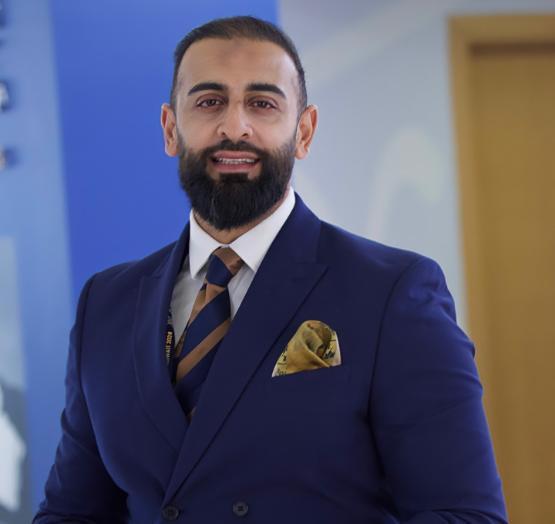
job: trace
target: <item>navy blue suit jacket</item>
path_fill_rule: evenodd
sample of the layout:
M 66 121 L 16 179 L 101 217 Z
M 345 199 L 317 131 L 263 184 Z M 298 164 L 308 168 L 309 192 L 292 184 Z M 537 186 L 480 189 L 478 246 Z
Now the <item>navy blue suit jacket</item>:
M 67 396 L 62 419 L 62 436 L 46 487 L 46 495 L 34 522 L 155 523 L 166 522 L 224 524 L 242 520 L 265 524 L 505 523 L 503 496 L 481 400 L 482 392 L 473 357 L 473 345 L 456 325 L 454 307 L 439 266 L 429 259 L 363 239 L 319 220 L 297 197 L 297 204 L 266 255 L 210 369 L 192 423 L 188 423 L 172 390 L 163 351 L 164 331 L 173 286 L 188 247 L 188 226 L 177 242 L 137 262 L 120 265 L 93 276 L 83 289 L 71 338 L 66 382 Z M 271 378 L 273 367 L 284 347 L 304 320 L 323 320 L 337 332 L 342 358 L 340 366 Z

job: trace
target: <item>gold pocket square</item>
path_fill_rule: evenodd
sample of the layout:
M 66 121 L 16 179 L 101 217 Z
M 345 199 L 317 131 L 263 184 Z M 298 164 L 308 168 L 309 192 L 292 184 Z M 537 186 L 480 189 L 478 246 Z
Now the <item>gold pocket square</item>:
M 310 370 L 340 365 L 341 357 L 338 339 L 336 332 L 323 322 L 315 320 L 307 320 L 302 323 L 281 354 L 276 363 L 272 373 L 272 377 L 290 374 L 300 371 Z

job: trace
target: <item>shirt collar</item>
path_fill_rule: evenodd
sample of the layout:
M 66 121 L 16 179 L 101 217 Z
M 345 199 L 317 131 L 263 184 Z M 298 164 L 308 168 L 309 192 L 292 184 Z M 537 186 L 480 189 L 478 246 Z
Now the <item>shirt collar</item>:
M 254 227 L 239 237 L 229 245 L 242 259 L 251 270 L 256 273 L 265 255 L 279 231 L 289 216 L 295 205 L 295 197 L 294 192 L 290 186 L 286 197 L 274 212 Z M 205 265 L 211 253 L 220 246 L 225 245 L 220 243 L 202 229 L 197 222 L 191 209 L 190 213 L 189 264 L 191 277 L 196 278 Z

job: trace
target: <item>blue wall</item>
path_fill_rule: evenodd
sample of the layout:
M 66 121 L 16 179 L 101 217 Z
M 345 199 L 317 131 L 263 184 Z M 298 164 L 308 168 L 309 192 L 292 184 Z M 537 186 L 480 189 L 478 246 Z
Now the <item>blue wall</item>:
M 6 1 L 6 26 L 0 29 L 0 76 L 9 82 L 13 103 L 11 108 L 0 115 L 0 143 L 14 150 L 14 163 L 0 174 L 0 234 L 11 253 L 0 253 L 0 271 L 10 276 L 12 290 L 9 294 L 9 307 L 14 319 L 8 327 L 14 335 L 0 347 L 1 385 L 6 395 L 6 385 L 12 398 L 22 398 L 13 408 L 6 406 L 8 415 L 27 443 L 19 508 L 6 514 L 0 510 L 0 521 L 16 524 L 29 522 L 31 509 L 29 479 L 33 480 L 32 491 L 35 502 L 52 458 L 59 429 L 59 413 L 63 398 L 63 372 L 65 365 L 68 332 L 72 316 L 64 187 L 61 165 L 61 146 L 51 29 L 48 6 L 43 0 Z M 6 301 L 6 289 L 0 289 L 1 298 Z M 18 361 L 21 365 L 22 373 L 16 372 Z M 0 469 L 5 466 L 0 457 Z
M 143 256 L 176 239 L 188 217 L 189 206 L 178 184 L 176 161 L 165 157 L 159 119 L 160 104 L 167 100 L 171 82 L 173 49 L 180 38 L 195 26 L 215 17 L 250 14 L 276 22 L 277 2 L 268 0 L 199 2 L 160 0 L 155 2 L 62 0 L 9 2 L 6 30 L 2 29 L 2 77 L 10 79 L 16 104 L 3 118 L 0 141 L 16 150 L 19 162 L 0 176 L 0 236 L 7 237 L 15 249 L 18 269 L 17 298 L 21 314 L 21 353 L 26 367 L 20 390 L 26 389 L 26 439 L 28 444 L 32 499 L 22 516 L 9 522 L 28 522 L 28 514 L 42 500 L 44 483 L 53 460 L 59 432 L 68 337 L 77 298 L 83 283 L 92 273 L 113 264 Z

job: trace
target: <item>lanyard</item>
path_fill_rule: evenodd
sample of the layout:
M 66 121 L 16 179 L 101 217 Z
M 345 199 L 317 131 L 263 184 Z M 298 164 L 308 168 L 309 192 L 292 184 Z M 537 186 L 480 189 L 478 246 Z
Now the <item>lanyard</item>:
M 170 308 L 168 315 L 165 338 L 164 342 L 164 346 L 166 361 L 168 365 L 171 383 L 175 385 L 176 377 L 177 363 L 177 359 L 174 353 L 174 342 L 175 336 L 173 326 L 172 313 Z

